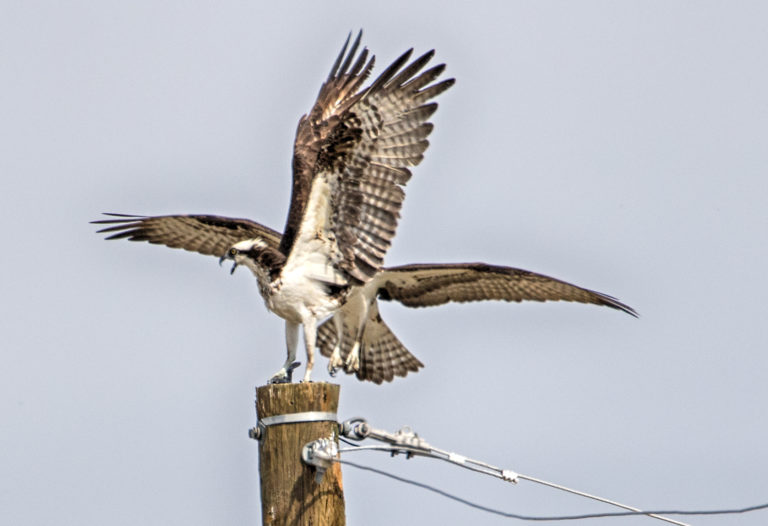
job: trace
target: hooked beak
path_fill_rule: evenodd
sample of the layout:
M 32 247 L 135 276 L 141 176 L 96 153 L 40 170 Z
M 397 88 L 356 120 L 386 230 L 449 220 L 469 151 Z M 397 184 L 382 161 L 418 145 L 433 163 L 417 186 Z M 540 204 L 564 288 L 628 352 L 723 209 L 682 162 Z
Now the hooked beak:
M 226 253 L 225 255 L 220 257 L 219 261 L 219 265 L 221 266 L 225 260 L 230 259 Z M 238 264 L 235 260 L 229 274 L 233 274 L 235 270 L 238 266 Z

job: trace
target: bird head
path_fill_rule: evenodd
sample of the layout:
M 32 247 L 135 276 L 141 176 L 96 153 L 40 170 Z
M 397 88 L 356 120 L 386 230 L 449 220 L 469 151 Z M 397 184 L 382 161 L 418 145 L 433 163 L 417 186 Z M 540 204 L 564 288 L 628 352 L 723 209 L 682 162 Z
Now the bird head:
M 220 257 L 219 262 L 220 266 L 226 260 L 233 260 L 233 265 L 229 273 L 232 274 L 239 265 L 244 264 L 253 270 L 257 263 L 257 258 L 260 253 L 268 245 L 261 239 L 255 238 L 238 242 L 230 247 L 223 256 Z

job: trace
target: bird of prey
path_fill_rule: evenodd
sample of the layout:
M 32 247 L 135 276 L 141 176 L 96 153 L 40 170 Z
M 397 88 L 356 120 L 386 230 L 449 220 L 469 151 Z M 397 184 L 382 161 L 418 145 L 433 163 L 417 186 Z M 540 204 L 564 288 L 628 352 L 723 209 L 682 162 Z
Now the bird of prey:
M 548 276 L 514 268 L 477 263 L 461 264 L 416 264 L 378 269 L 373 278 L 362 284 L 349 287 L 345 304 L 318 328 L 317 343 L 322 355 L 329 357 L 329 370 L 333 374 L 340 368 L 362 380 L 380 383 L 417 371 L 424 365 L 398 340 L 381 317 L 377 300 L 395 300 L 408 307 L 428 307 L 453 302 L 465 302 L 489 300 L 520 301 L 567 301 L 607 306 L 637 316 L 633 309 L 610 296 L 576 286 Z M 97 222 L 114 225 L 100 231 L 113 233 L 110 237 L 149 242 L 225 258 L 233 248 L 243 243 L 247 246 L 256 238 L 276 251 L 281 244 L 281 235 L 272 229 L 249 220 L 206 215 L 181 215 L 149 217 L 112 215 L 116 218 Z M 248 264 L 250 258 L 259 256 L 246 253 L 238 255 L 242 264 Z
M 355 326 L 359 321 L 344 318 L 358 313 L 352 309 L 339 311 L 348 300 L 351 290 L 370 281 L 380 269 L 395 233 L 404 196 L 403 188 L 412 175 L 409 168 L 421 163 L 433 125 L 427 121 L 438 106 L 431 100 L 453 85 L 454 79 L 437 80 L 446 68 L 443 64 L 424 69 L 435 53 L 430 51 L 410 62 L 412 49 L 401 55 L 367 87 L 362 87 L 375 64 L 366 47 L 359 51 L 362 31 L 350 46 L 348 37 L 319 92 L 313 108 L 299 120 L 294 146 L 292 196 L 283 235 L 253 222 L 210 216 L 171 216 L 148 218 L 131 217 L 95 222 L 117 225 L 101 231 L 116 231 L 112 238 L 124 237 L 183 248 L 234 260 L 234 266 L 245 265 L 254 273 L 267 308 L 285 320 L 287 357 L 283 367 L 271 377 L 270 382 L 290 381 L 295 362 L 299 325 L 303 326 L 307 360 L 304 382 L 311 379 L 318 322 L 333 314 L 339 343 L 344 325 Z

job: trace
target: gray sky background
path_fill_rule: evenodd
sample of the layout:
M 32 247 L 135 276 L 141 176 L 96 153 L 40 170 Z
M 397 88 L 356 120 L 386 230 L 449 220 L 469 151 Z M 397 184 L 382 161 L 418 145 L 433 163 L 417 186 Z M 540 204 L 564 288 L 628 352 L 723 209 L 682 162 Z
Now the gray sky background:
M 427 365 L 419 373 L 380 387 L 343 376 L 340 417 L 365 416 L 375 427 L 394 430 L 408 423 L 433 445 L 639 507 L 697 509 L 739 507 L 768 501 L 768 387 L 766 250 L 768 138 L 768 5 L 762 2 L 358 2 L 353 6 L 329 2 L 11 2 L 0 8 L 0 213 L 4 226 L 0 289 L 0 452 L 0 523 L 21 525 L 254 524 L 259 522 L 257 446 L 245 433 L 255 422 L 252 391 L 278 369 L 284 357 L 283 321 L 266 311 L 250 273 L 219 268 L 215 259 L 145 244 L 103 241 L 88 222 L 106 211 L 144 214 L 209 213 L 251 218 L 280 230 L 287 214 L 293 136 L 348 32 L 365 29 L 364 42 L 377 56 L 377 71 L 411 45 L 419 52 L 434 48 L 458 84 L 440 98 L 431 148 L 408 186 L 403 218 L 387 263 L 483 261 L 534 270 L 617 296 L 641 312 L 640 320 L 605 308 L 568 304 L 473 304 L 418 310 L 385 304 L 382 315 L 404 343 Z M 615 510 L 527 482 L 513 486 L 430 460 L 360 453 L 354 459 L 509 512 L 542 516 Z M 376 475 L 344 468 L 349 524 L 505 524 L 511 522 Z M 744 516 L 690 519 L 692 524 L 766 524 L 768 511 Z M 650 518 L 587 520 L 577 524 L 650 524 Z M 323 358 L 313 379 L 328 380 Z

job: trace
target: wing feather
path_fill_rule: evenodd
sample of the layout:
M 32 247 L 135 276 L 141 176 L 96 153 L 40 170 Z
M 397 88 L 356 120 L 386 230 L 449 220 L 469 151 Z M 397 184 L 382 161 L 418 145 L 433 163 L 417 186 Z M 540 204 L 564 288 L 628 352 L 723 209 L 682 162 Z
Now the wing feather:
M 437 265 L 426 264 L 408 265 L 383 269 L 376 278 L 379 287 L 378 294 L 381 299 L 394 299 L 409 307 L 421 307 L 439 305 L 451 302 L 465 302 L 489 300 L 518 301 L 569 301 L 607 306 L 637 316 L 636 311 L 613 297 L 540 274 L 514 268 L 477 263 Z
M 423 71 L 435 54 L 432 50 L 411 61 L 412 50 L 408 50 L 391 63 L 367 88 L 359 89 L 373 68 L 374 58 L 367 59 L 367 48 L 358 53 L 361 37 L 359 33 L 353 44 L 349 47 L 350 35 L 336 59 L 311 111 L 299 121 L 294 149 L 292 200 L 280 249 L 288 258 L 285 269 L 301 267 L 301 257 L 290 258 L 295 247 L 301 253 L 323 251 L 334 267 L 348 275 L 352 282 L 368 282 L 380 268 L 395 232 L 405 194 L 402 188 L 412 176 L 409 168 L 420 163 L 429 144 L 427 138 L 434 127 L 425 121 L 435 112 L 438 104 L 428 101 L 450 87 L 454 81 L 450 79 L 434 84 L 445 68 L 443 64 Z M 320 203 L 311 207 L 310 202 Z
M 102 225 L 111 225 L 97 232 L 111 234 L 105 239 L 120 239 L 125 238 L 132 241 L 143 241 L 219 257 L 223 256 L 232 245 L 240 241 L 259 237 L 275 250 L 279 246 L 281 237 L 279 233 L 268 227 L 247 219 L 238 219 L 212 215 L 186 215 L 140 216 L 108 213 L 113 219 L 98 220 L 91 223 Z

